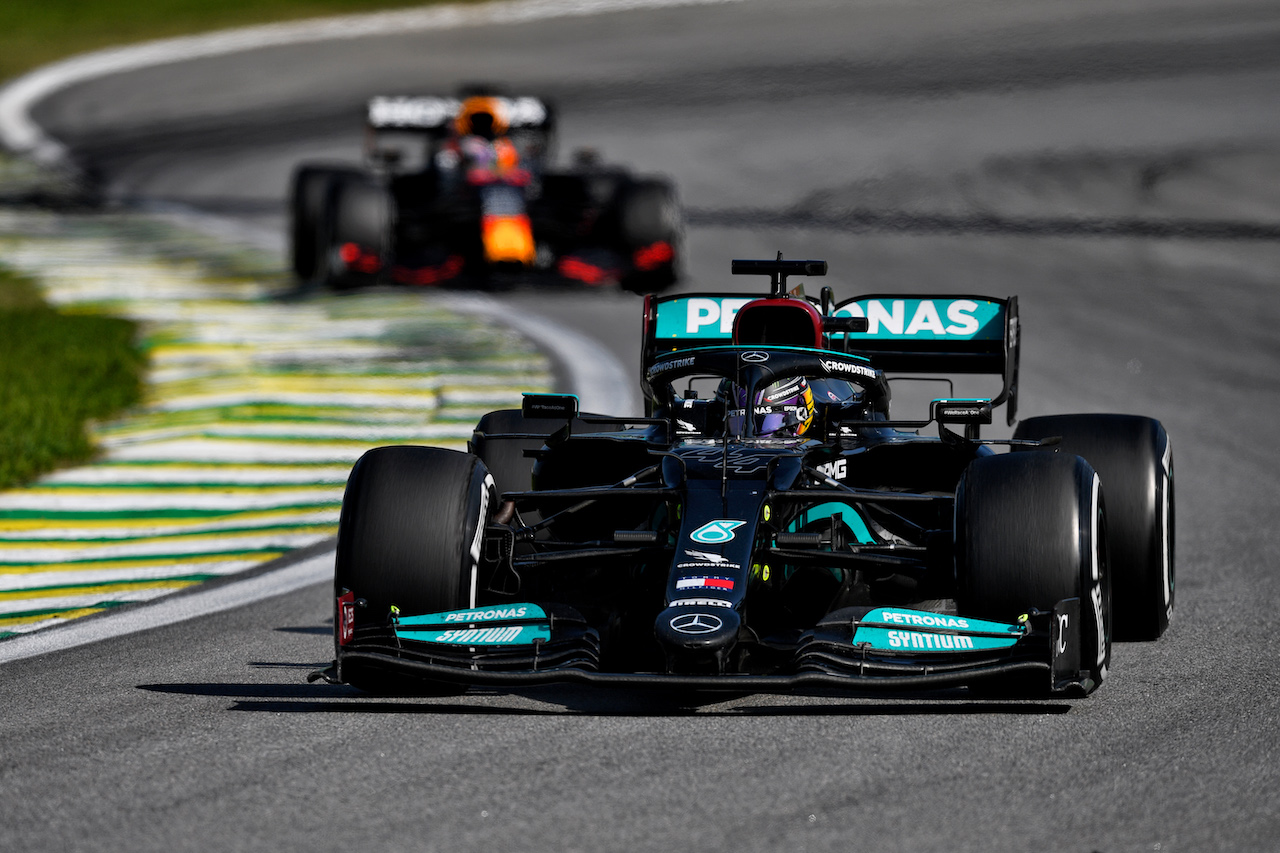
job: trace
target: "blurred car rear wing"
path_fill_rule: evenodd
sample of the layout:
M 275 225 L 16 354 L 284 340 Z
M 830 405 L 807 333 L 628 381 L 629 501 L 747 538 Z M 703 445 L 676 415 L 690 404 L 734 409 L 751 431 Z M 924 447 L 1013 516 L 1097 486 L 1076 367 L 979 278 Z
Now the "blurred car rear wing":
M 379 96 L 368 100 L 366 116 L 367 125 L 372 130 L 416 130 L 430 132 L 445 132 L 462 107 L 462 100 L 454 97 L 430 96 Z M 495 97 L 491 97 L 502 113 L 500 117 L 510 130 L 527 129 L 550 129 L 554 121 L 553 110 L 545 101 L 534 97 Z

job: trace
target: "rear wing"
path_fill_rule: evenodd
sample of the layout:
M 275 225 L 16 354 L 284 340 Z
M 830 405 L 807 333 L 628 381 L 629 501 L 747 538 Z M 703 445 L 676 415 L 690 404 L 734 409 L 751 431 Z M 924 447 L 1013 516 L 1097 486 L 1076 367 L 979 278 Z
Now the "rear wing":
M 381 96 L 372 98 L 367 105 L 366 121 L 370 130 L 415 130 L 433 133 L 445 133 L 462 106 L 462 100 L 454 97 L 426 96 Z M 554 123 L 553 109 L 539 98 L 527 97 L 493 97 L 509 130 L 550 130 Z
M 1017 300 L 978 296 L 882 294 L 856 297 L 832 305 L 826 289 L 822 301 L 808 300 L 820 308 L 823 318 L 866 318 L 866 332 L 832 330 L 823 335 L 826 348 L 868 356 L 874 367 L 891 374 L 982 374 L 1002 376 L 1003 388 L 991 405 L 1006 403 L 1008 424 L 1016 420 L 1019 339 Z M 741 293 L 704 293 L 646 297 L 641 364 L 642 374 L 658 355 L 679 350 L 732 343 L 734 317 L 745 305 L 759 298 Z
M 885 371 L 903 373 L 933 372 L 1003 374 L 1011 346 L 1017 351 L 1017 309 L 1016 296 L 1005 300 L 976 296 L 926 296 L 872 295 L 857 297 L 835 304 L 832 315 L 865 318 L 868 326 L 866 332 L 839 332 L 831 335 L 833 345 L 871 356 L 877 365 Z

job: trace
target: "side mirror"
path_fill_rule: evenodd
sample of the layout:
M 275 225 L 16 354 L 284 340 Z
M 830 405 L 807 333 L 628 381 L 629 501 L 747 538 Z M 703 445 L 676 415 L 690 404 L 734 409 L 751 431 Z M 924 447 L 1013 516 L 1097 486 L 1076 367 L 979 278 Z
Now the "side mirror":
M 932 402 L 933 412 L 933 419 L 942 424 L 980 425 L 991 424 L 993 419 L 991 401 L 984 399 L 937 399 Z
M 865 317 L 843 316 L 823 316 L 823 330 L 825 334 L 840 333 L 866 333 L 869 329 L 869 320 Z

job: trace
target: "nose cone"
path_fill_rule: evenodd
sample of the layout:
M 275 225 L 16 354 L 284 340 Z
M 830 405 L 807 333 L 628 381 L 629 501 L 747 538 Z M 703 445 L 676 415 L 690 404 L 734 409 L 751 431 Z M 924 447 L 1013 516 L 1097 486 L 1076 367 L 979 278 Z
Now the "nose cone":
M 736 611 L 727 607 L 691 605 L 669 607 L 660 613 L 655 622 L 655 634 L 666 654 L 669 671 L 685 673 L 723 672 L 730 653 L 736 644 L 741 621 Z

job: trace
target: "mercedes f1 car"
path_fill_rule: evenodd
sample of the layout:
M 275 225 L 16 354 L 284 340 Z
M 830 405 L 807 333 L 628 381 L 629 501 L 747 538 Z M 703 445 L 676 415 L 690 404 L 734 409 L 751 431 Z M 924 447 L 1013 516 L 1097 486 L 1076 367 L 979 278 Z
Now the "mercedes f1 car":
M 656 292 L 675 282 L 683 220 L 672 185 L 663 179 L 633 175 L 624 168 L 601 165 L 589 152 L 580 152 L 569 169 L 552 168 L 556 116 L 550 105 L 536 98 L 467 93 L 460 97 L 377 97 L 367 104 L 366 165 L 303 164 L 294 171 L 290 202 L 291 266 L 297 278 L 341 289 L 383 282 L 431 286 L 451 281 L 481 283 L 499 276 L 548 276 L 596 285 L 615 283 L 635 292 Z
M 710 293 L 645 298 L 642 380 L 647 416 L 620 418 L 580 413 L 572 395 L 529 395 L 520 410 L 495 411 L 481 418 L 467 452 L 405 445 L 372 449 L 354 465 L 342 504 L 334 585 L 336 663 L 319 676 L 374 692 L 430 692 L 562 682 L 778 692 L 814 688 L 911 691 L 962 686 L 999 695 L 1088 695 L 1107 677 L 1112 639 L 1157 639 L 1174 608 L 1174 465 L 1167 433 L 1157 420 L 1131 415 L 1073 414 L 1024 419 L 1008 439 L 981 437 L 999 405 L 1015 424 L 1020 332 L 1016 298 L 884 295 L 835 301 L 828 287 L 817 300 L 787 291 L 787 276 L 825 274 L 826 262 L 779 260 L 733 261 L 732 272 L 770 276 L 769 296 Z M 891 417 L 889 377 L 982 375 L 998 393 L 988 398 L 935 398 L 921 421 Z

